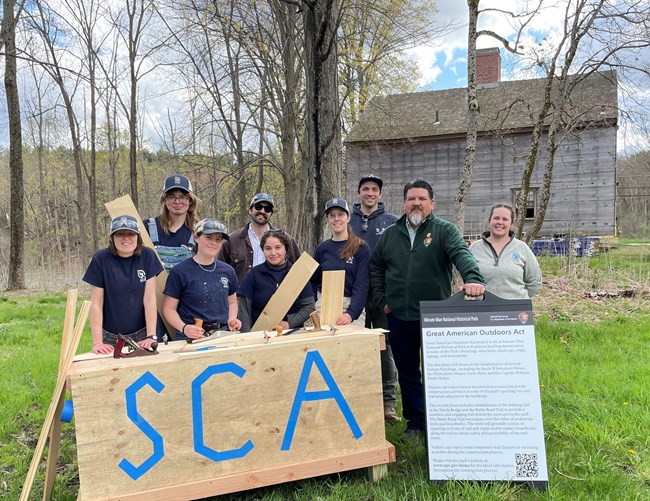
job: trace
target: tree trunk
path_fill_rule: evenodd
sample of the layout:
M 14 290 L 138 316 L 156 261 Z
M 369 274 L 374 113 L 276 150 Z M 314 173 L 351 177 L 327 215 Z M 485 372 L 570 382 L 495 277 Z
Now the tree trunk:
M 305 150 L 307 170 L 307 189 L 304 195 L 304 204 L 302 233 L 305 239 L 305 250 L 312 251 L 323 238 L 325 231 L 323 211 L 324 205 L 329 198 L 340 196 L 344 193 L 340 123 L 340 107 L 337 80 L 337 67 L 336 34 L 338 26 L 338 4 L 336 0 L 304 1 L 303 15 L 305 35 L 306 112 L 305 117 Z
M 478 120 L 480 111 L 477 93 L 476 54 L 477 29 L 478 11 L 480 0 L 467 0 L 469 11 L 468 40 L 468 60 L 467 64 L 468 82 L 468 124 L 465 154 L 465 163 L 461 179 L 455 200 L 455 211 L 456 223 L 462 233 L 464 233 L 464 225 L 466 200 L 469 195 L 473 178 L 473 171 L 475 163 L 478 128 Z
M 5 0 L 3 5 L 2 36 L 5 47 L 5 76 L 4 81 L 7 104 L 9 127 L 9 146 L 10 154 L 9 158 L 10 180 L 10 252 L 7 289 L 13 290 L 25 288 L 24 251 L 24 189 L 22 147 L 22 136 L 19 93 L 18 95 L 15 33 L 17 20 L 14 16 L 15 1 L 11 0 Z

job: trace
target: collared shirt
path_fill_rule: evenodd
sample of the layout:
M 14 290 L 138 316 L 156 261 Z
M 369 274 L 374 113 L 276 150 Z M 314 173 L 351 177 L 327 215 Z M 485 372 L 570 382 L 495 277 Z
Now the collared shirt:
M 411 248 L 412 250 L 413 246 L 415 239 L 416 233 L 419 226 L 414 227 L 413 228 L 407 216 L 406 221 L 406 226 L 410 240 L 411 244 Z
M 263 250 L 262 251 L 260 240 L 257 235 L 253 229 L 251 224 L 248 228 L 248 236 L 250 240 L 253 251 L 253 266 L 256 266 L 264 262 L 265 262 L 265 258 Z

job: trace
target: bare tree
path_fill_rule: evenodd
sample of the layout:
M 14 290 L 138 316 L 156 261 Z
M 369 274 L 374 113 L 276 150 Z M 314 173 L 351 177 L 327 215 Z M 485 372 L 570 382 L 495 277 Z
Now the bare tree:
M 605 0 L 575 0 L 567 3 L 561 36 L 558 42 L 551 48 L 550 57 L 543 53 L 550 48 L 548 43 L 540 47 L 540 51 L 533 52 L 538 66 L 544 69 L 545 75 L 544 104 L 537 114 L 532 135 L 532 142 L 522 177 L 522 184 L 517 200 L 518 213 L 514 225 L 519 238 L 523 233 L 531 177 L 537 162 L 543 132 L 547 131 L 545 170 L 540 202 L 533 223 L 526 231 L 526 240 L 530 241 L 537 235 L 543 223 L 550 198 L 555 154 L 563 135 L 570 133 L 578 126 L 583 126 L 582 119 L 585 109 L 577 110 L 572 103 L 573 92 L 587 77 L 600 70 L 615 68 L 631 70 L 639 69 L 633 54 L 650 46 L 650 3 L 633 0 L 612 3 Z
M 23 173 L 21 117 L 17 78 L 16 47 L 16 30 L 19 14 L 15 12 L 17 7 L 22 8 L 22 3 L 18 6 L 14 0 L 5 0 L 3 6 L 3 15 L 1 32 L 1 37 L 5 55 L 5 68 L 4 83 L 6 95 L 9 124 L 9 143 L 10 189 L 10 253 L 7 289 L 19 289 L 25 287 L 24 252 L 24 186 Z
M 506 12 L 499 9 L 479 9 L 480 0 L 467 0 L 469 16 L 468 29 L 468 48 L 467 71 L 468 84 L 467 91 L 468 119 L 464 166 L 455 200 L 455 217 L 457 225 L 462 233 L 464 229 L 465 208 L 466 200 L 469 195 L 473 178 L 478 137 L 480 109 L 477 90 L 478 86 L 476 59 L 477 41 L 480 36 L 488 36 L 499 41 L 506 49 L 514 54 L 518 53 L 516 49 L 519 44 L 519 39 L 527 26 L 541 7 L 541 1 L 531 13 L 527 11 L 522 13 Z M 479 15 L 483 12 L 498 12 L 506 15 L 512 20 L 518 22 L 522 20 L 517 31 L 516 40 L 512 43 L 498 34 L 491 30 L 477 30 Z

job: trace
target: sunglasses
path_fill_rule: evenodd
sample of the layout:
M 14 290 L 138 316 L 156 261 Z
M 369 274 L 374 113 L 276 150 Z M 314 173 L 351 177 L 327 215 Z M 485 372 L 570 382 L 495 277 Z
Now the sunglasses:
M 367 215 L 363 215 L 362 218 L 361 230 L 364 232 L 367 232 L 368 230 L 368 219 L 369 219 Z
M 273 207 L 269 205 L 261 204 L 263 203 L 258 203 L 253 206 L 255 210 L 259 211 L 263 211 L 267 213 L 272 213 L 273 211 Z

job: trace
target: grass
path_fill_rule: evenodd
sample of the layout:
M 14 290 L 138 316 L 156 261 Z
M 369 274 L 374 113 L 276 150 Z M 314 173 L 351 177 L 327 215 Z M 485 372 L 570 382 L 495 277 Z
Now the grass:
M 549 476 L 548 491 L 540 492 L 524 486 L 504 483 L 450 482 L 440 485 L 428 484 L 425 447 L 402 439 L 403 424 L 386 427 L 388 441 L 396 445 L 397 461 L 389 466 L 389 475 L 377 484 L 369 482 L 363 469 L 222 496 L 225 500 L 425 500 L 644 500 L 650 498 L 650 293 L 650 246 L 625 246 L 590 259 L 547 257 L 541 259 L 545 281 L 543 292 L 535 299 L 537 348 Z M 17 500 L 54 390 L 65 304 L 65 294 L 13 295 L 0 295 L 0 402 L 0 499 Z M 76 499 L 78 484 L 73 424 L 63 424 L 63 439 L 53 499 L 64 501 Z M 41 495 L 44 476 L 43 461 L 33 489 L 34 499 Z M 90 350 L 90 335 L 85 333 L 80 351 Z M 633 291 L 624 296 L 620 291 Z

